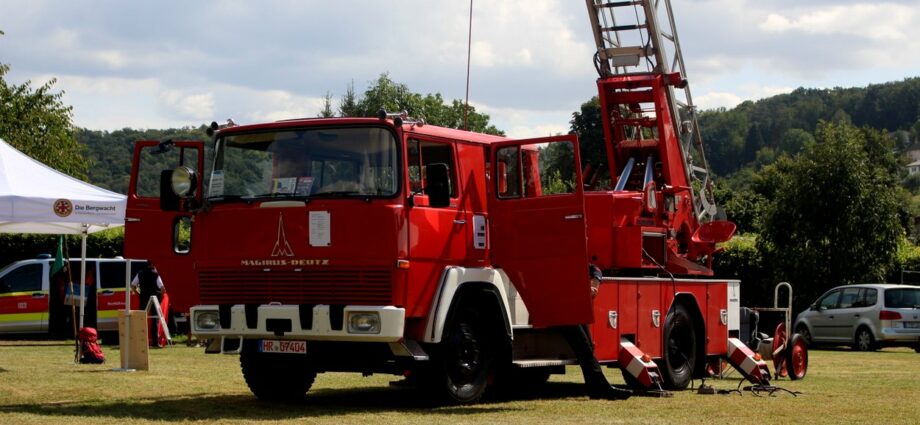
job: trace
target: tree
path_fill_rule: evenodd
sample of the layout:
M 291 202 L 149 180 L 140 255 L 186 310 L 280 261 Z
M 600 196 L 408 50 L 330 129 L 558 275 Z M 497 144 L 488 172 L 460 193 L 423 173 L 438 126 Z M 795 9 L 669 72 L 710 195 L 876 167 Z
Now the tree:
M 318 116 L 320 118 L 330 118 L 335 116 L 335 115 L 332 109 L 332 94 L 327 91 L 323 98 L 323 108 L 320 112 Z
M 85 149 L 75 140 L 75 128 L 72 122 L 72 107 L 63 104 L 61 100 L 64 92 L 51 92 L 57 79 L 51 79 L 36 89 L 32 89 L 30 80 L 20 85 L 11 84 L 6 81 L 6 76 L 10 69 L 9 65 L 0 63 L 0 137 L 27 155 L 62 172 L 78 178 L 85 179 L 89 165 L 83 154 Z
M 468 107 L 458 99 L 447 103 L 439 93 L 423 95 L 411 91 L 407 85 L 395 82 L 390 78 L 388 73 L 382 73 L 374 83 L 359 97 L 355 94 L 353 82 L 348 88 L 340 106 L 340 115 L 355 117 L 376 117 L 381 109 L 391 112 L 407 112 L 410 117 L 423 119 L 429 124 L 452 128 L 463 129 L 464 125 L 464 113 L 468 114 L 467 121 L 469 131 L 500 135 L 504 133 L 489 123 L 490 117 L 486 114 L 478 113 L 473 106 Z
M 830 287 L 841 284 L 882 280 L 889 269 L 902 231 L 898 218 L 896 183 L 886 166 L 893 154 L 876 146 L 886 135 L 874 130 L 857 128 L 850 125 L 823 122 L 818 125 L 815 144 L 807 147 L 798 157 L 771 169 L 772 196 L 764 208 L 762 232 L 757 244 L 766 260 L 770 262 L 777 279 L 791 281 L 796 287 L 797 303 L 800 307 Z

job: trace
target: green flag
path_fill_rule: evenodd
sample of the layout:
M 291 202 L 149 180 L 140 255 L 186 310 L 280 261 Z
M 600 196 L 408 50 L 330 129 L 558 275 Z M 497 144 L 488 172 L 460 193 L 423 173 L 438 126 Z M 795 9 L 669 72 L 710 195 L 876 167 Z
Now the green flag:
M 51 269 L 51 275 L 55 274 L 64 267 L 63 248 L 63 236 L 60 236 L 59 243 L 55 257 L 55 259 Z

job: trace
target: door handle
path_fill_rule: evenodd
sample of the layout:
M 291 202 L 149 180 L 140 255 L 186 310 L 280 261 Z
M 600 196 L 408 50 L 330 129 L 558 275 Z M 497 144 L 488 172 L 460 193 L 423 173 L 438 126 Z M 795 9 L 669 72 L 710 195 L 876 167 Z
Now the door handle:
M 575 220 L 579 220 L 583 218 L 583 214 L 573 214 L 569 215 L 564 216 L 564 220 L 569 220 L 567 221 Z
M 854 317 L 859 318 L 860 316 L 860 314 L 855 314 Z
M 34 292 L 36 293 L 32 293 L 32 298 L 40 299 L 45 297 L 45 294 L 40 292 Z
M 110 290 L 104 290 L 100 293 L 103 295 L 110 295 L 114 294 L 114 291 Z
M 827 317 L 830 319 L 834 319 L 834 316 L 831 315 Z
M 466 224 L 466 220 L 453 220 L 453 223 L 459 225 L 461 225 Z

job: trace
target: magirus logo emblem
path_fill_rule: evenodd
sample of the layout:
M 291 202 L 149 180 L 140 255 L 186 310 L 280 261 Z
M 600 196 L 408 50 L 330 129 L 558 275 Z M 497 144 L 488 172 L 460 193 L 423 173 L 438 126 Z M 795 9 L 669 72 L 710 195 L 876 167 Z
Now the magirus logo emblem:
M 271 257 L 293 257 L 294 253 L 286 237 L 284 229 L 283 215 L 279 214 L 278 230 L 277 235 L 277 239 L 271 254 Z

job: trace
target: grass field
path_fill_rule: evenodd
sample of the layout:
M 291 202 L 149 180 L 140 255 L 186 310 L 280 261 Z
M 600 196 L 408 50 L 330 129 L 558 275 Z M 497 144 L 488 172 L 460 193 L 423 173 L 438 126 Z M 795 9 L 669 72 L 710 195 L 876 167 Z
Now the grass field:
M 807 423 L 920 423 L 920 355 L 906 349 L 888 349 L 870 354 L 845 351 L 811 351 L 809 374 L 803 381 L 778 380 L 777 385 L 803 393 L 796 398 L 783 393 L 773 397 L 756 397 L 749 393 L 725 395 L 700 395 L 688 390 L 666 399 L 634 397 L 626 401 L 591 400 L 581 394 L 581 378 L 578 369 L 571 366 L 565 376 L 553 376 L 546 387 L 516 398 L 490 399 L 473 406 L 432 407 L 420 402 L 414 390 L 390 387 L 391 376 L 376 375 L 364 378 L 357 374 L 319 374 L 306 403 L 292 406 L 258 402 L 249 392 L 239 372 L 238 356 L 204 355 L 202 349 L 180 345 L 150 352 L 150 372 L 112 372 L 120 357 L 116 347 L 104 346 L 109 365 L 74 365 L 72 345 L 57 341 L 24 341 L 0 340 L 0 424 L 136 424 L 160 422 L 210 423 L 463 423 L 589 424 L 600 423 L 743 423 L 766 424 Z M 735 389 L 740 379 L 735 374 L 724 380 L 707 381 L 718 389 Z M 623 383 L 618 369 L 609 369 L 608 376 L 613 383 Z

